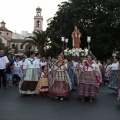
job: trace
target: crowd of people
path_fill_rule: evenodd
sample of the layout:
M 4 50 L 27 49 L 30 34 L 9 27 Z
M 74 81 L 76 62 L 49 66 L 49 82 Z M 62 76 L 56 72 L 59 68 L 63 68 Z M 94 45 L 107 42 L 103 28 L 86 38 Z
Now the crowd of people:
M 120 98 L 120 85 L 119 58 L 115 56 L 112 62 L 109 58 L 106 62 L 101 62 L 98 60 L 93 59 L 91 55 L 89 54 L 86 56 L 82 57 L 79 59 L 73 58 L 75 59 L 65 59 L 63 54 L 59 54 L 57 58 L 51 57 L 53 58 L 49 57 L 47 59 L 44 57 L 40 57 L 40 55 L 41 54 L 32 52 L 30 53 L 30 57 L 24 56 L 21 57 L 17 55 L 13 58 L 11 60 L 11 56 L 9 53 L 6 57 L 4 54 L 4 50 L 0 50 L 0 88 L 2 87 L 5 89 L 14 85 L 19 85 L 19 92 L 23 95 L 30 95 L 32 96 L 38 94 L 36 95 L 40 95 L 43 97 L 51 97 L 55 99 L 63 100 L 71 95 L 71 90 L 76 90 L 78 94 L 80 97 L 81 102 L 85 102 L 88 98 L 89 102 L 93 102 L 93 98 L 99 94 L 99 88 L 101 84 L 106 85 L 109 89 L 113 89 L 118 95 L 118 101 Z

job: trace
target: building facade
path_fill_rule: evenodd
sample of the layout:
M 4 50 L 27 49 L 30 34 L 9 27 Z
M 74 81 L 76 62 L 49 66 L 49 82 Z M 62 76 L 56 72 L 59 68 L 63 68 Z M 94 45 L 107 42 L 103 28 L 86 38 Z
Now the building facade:
M 26 40 L 25 38 L 30 36 L 34 36 L 33 35 L 32 33 L 28 33 L 27 31 L 22 31 L 21 34 L 19 34 L 15 32 L 13 32 L 7 29 L 5 25 L 7 24 L 3 21 L 1 22 L 0 23 L 0 42 L 4 43 L 6 47 L 7 46 L 12 50 L 10 51 L 14 52 L 16 48 L 18 52 L 18 54 L 21 54 L 25 52 L 25 49 L 26 45 L 22 46 L 22 43 Z M 39 7 L 37 8 L 36 9 L 36 15 L 34 17 L 34 26 L 33 31 L 38 31 L 36 30 L 42 31 L 43 29 L 43 16 L 41 16 L 42 9 Z M 35 50 L 35 49 L 34 45 L 32 49 Z

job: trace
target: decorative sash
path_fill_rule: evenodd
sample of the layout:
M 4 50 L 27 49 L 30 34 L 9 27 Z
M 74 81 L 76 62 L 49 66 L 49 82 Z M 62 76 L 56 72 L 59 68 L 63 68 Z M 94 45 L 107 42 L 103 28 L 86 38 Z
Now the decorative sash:
M 32 60 L 28 59 L 31 63 L 32 66 L 35 59 Z

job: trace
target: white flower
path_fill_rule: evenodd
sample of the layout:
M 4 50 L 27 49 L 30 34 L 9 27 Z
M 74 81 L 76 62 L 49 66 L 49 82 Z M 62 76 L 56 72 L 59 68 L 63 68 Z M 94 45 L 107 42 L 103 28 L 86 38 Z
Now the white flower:
M 76 53 L 76 56 L 79 57 L 79 53 Z
M 74 53 L 73 51 L 72 56 L 76 56 L 75 51 Z
M 68 48 L 64 50 L 64 52 L 68 52 Z
M 78 51 L 81 52 L 82 50 L 83 49 L 79 48 Z
M 88 53 L 88 49 L 86 48 L 83 50 L 85 51 L 85 55 L 89 54 Z
M 73 49 L 71 50 L 74 52 L 77 50 Z
M 69 54 L 72 54 L 72 52 L 73 51 L 69 50 Z
M 81 53 L 81 56 L 84 56 L 84 53 Z

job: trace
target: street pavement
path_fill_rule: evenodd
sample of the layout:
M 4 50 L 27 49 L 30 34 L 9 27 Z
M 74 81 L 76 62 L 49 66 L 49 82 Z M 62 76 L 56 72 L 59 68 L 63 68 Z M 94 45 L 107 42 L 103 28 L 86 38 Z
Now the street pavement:
M 117 101 L 117 96 L 110 90 L 104 86 L 101 86 L 100 89 L 99 95 L 96 97 L 93 103 L 89 103 L 87 100 L 85 103 L 81 103 L 78 95 L 76 91 L 74 90 L 69 98 L 63 101 L 55 100 L 51 98 L 45 98 L 38 96 L 32 96 L 34 97 L 28 96 L 22 96 L 19 94 L 18 87 L 15 86 L 10 88 L 4 89 L 0 89 L 0 120 L 120 120 L 120 101 Z

